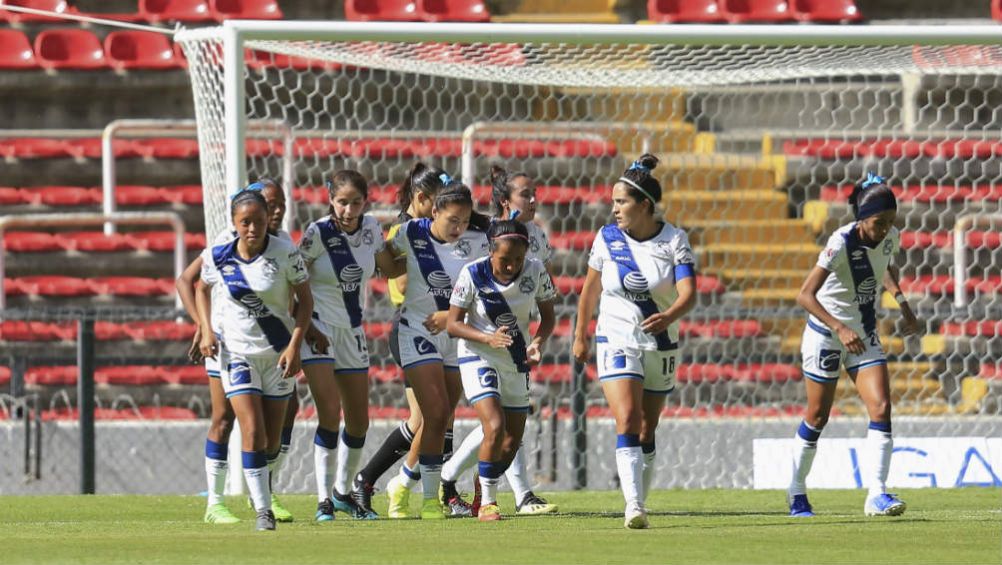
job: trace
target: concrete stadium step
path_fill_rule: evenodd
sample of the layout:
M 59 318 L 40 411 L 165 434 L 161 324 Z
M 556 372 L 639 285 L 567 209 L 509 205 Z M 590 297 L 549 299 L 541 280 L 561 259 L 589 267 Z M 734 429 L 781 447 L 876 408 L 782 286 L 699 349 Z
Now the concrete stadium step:
M 699 191 L 669 191 L 663 200 L 667 218 L 674 223 L 682 223 L 687 218 L 703 218 L 707 220 L 745 220 L 788 219 L 788 203 L 785 193 L 754 190 L 733 190 L 719 192 Z
M 697 247 L 695 251 L 701 256 L 700 264 L 710 267 L 720 265 L 732 270 L 742 269 L 757 270 L 799 270 L 802 278 L 817 261 L 818 255 L 823 248 L 813 243 L 803 243 L 773 244 L 742 243 L 705 245 Z M 800 287 L 798 283 L 792 286 Z M 791 274 L 787 271 L 784 276 Z
M 783 290 L 798 289 L 806 275 L 806 271 L 801 270 L 765 269 L 739 269 L 704 267 L 700 271 L 720 278 L 730 290 L 741 290 L 760 289 Z
M 755 189 L 768 190 L 784 185 L 786 181 L 786 160 L 782 156 L 765 158 L 741 154 L 716 153 L 708 149 L 701 153 L 678 153 L 665 156 L 656 170 L 657 175 L 663 186 L 669 194 L 674 190 L 690 190 L 751 191 Z
M 782 219 L 780 220 L 746 220 L 728 221 L 684 220 L 683 227 L 687 229 L 691 244 L 697 245 L 724 244 L 736 244 L 757 242 L 764 243 L 774 243 L 778 241 L 793 242 L 813 242 L 815 237 L 809 224 L 801 219 Z
M 794 306 L 799 289 L 795 288 L 787 289 L 751 289 L 734 293 L 742 305 L 746 307 Z

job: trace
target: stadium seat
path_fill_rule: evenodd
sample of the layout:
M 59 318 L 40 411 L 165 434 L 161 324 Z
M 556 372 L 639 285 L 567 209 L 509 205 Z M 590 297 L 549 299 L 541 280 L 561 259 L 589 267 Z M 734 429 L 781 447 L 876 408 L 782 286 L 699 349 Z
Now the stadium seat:
M 926 294 L 941 295 L 954 293 L 955 283 L 953 276 L 949 275 L 922 275 L 917 277 L 905 276 L 901 277 L 900 284 L 901 289 L 907 294 Z M 967 292 L 990 293 L 997 293 L 1002 287 L 1002 276 L 990 276 L 988 277 L 971 277 L 966 280 L 965 288 Z
M 658 23 L 713 23 L 722 22 L 726 19 L 717 0 L 648 0 L 647 6 L 648 14 L 648 19 Z
M 596 235 L 594 232 L 557 232 L 550 235 L 549 240 L 552 247 L 556 249 L 567 249 L 575 251 L 586 251 L 590 250 Z
M 56 241 L 62 248 L 68 251 L 89 252 L 117 252 L 131 249 L 125 236 L 121 234 L 113 234 L 107 235 L 102 232 L 93 231 L 89 232 L 68 232 L 55 234 Z
M 417 10 L 423 20 L 430 22 L 490 22 L 490 14 L 485 4 L 480 0 L 417 0 Z
M 6 296 L 20 296 L 26 294 L 27 292 L 21 284 L 19 279 L 4 277 L 3 280 L 3 291 Z
M 963 322 L 944 322 L 939 330 L 943 335 L 952 336 L 985 337 L 994 337 L 1002 335 L 1002 321 L 992 320 L 985 320 L 979 321 L 978 320 Z
M 208 385 L 208 378 L 203 365 L 179 365 L 177 366 L 165 366 L 161 367 L 165 381 L 169 384 L 176 385 Z
M 25 384 L 39 386 L 73 386 L 77 383 L 78 369 L 74 366 L 37 366 L 30 367 L 25 371 L 24 378 Z
M 4 245 L 5 249 L 11 252 L 32 253 L 57 251 L 61 249 L 56 239 L 52 234 L 44 232 L 28 232 L 14 231 L 4 233 Z
M 792 0 L 794 17 L 799 21 L 820 23 L 825 22 L 856 22 L 862 20 L 862 15 L 854 0 Z
M 14 187 L 0 187 L 0 206 L 11 206 L 25 203 L 23 199 L 23 195 L 20 190 Z
M 346 0 L 344 4 L 345 18 L 350 21 L 397 21 L 414 22 L 421 21 L 421 17 L 418 12 L 415 0 Z
M 154 386 L 166 383 L 161 372 L 157 367 L 137 365 L 135 366 L 112 366 L 100 367 L 95 370 L 94 377 L 95 383 L 117 386 Z
M 26 294 L 40 296 L 58 296 L 63 297 L 86 296 L 93 296 L 95 292 L 88 280 L 67 276 L 44 275 L 40 276 L 28 276 L 15 279 Z
M 22 31 L 11 29 L 0 29 L 0 70 L 23 70 L 38 69 L 39 65 L 27 36 Z
M 0 366 L 0 386 L 7 386 L 10 382 L 12 374 L 11 370 L 5 366 Z
M 96 205 L 101 203 L 102 197 L 100 189 L 95 188 L 68 186 L 46 186 L 42 187 L 20 188 L 23 201 L 29 204 L 61 207 L 65 206 L 76 207 Z
M 201 205 L 203 202 L 203 190 L 201 185 L 180 185 L 176 186 L 161 187 L 165 198 L 170 202 L 177 204 L 192 205 Z
M 78 12 L 67 0 L 5 0 L 3 3 L 10 5 L 63 14 L 73 14 Z M 12 24 L 66 22 L 60 18 L 27 13 L 16 12 L 4 10 L 0 10 L 0 21 L 5 20 Z
M 170 21 L 177 21 L 193 23 L 211 21 L 213 18 L 207 0 L 139 0 L 139 14 L 147 21 L 151 23 L 158 23 Z
M 11 341 L 44 342 L 70 340 L 74 339 L 76 333 L 72 324 L 62 324 L 34 321 L 13 321 L 9 320 L 0 323 L 0 340 Z
M 94 328 L 95 338 L 99 341 L 129 341 L 131 338 L 124 329 L 123 324 L 100 320 L 95 322 Z
M 127 420 L 139 418 L 139 413 L 131 409 L 116 409 L 98 407 L 94 409 L 94 416 L 95 420 Z M 42 420 L 46 421 L 75 420 L 79 420 L 79 412 L 77 408 L 55 408 L 42 411 Z
M 168 293 L 162 281 L 158 279 L 127 276 L 92 277 L 89 281 L 96 294 L 116 296 L 160 296 Z M 170 289 L 173 290 L 173 280 L 170 280 Z
M 145 158 L 166 159 L 190 159 L 198 156 L 199 150 L 198 141 L 193 139 L 167 138 L 161 138 L 159 139 L 150 139 L 138 140 L 134 143 L 140 155 Z
M 94 33 L 83 29 L 45 29 L 35 37 L 34 50 L 40 65 L 44 68 L 52 70 L 91 70 L 107 68 L 108 62 L 99 39 Z
M 174 50 L 170 39 L 165 35 L 159 33 L 129 30 L 111 32 L 105 37 L 104 44 L 105 53 L 112 68 L 116 70 L 143 69 L 167 69 L 180 68 L 180 62 L 176 59 Z
M 138 417 L 141 419 L 166 420 L 194 420 L 198 419 L 197 414 L 191 409 L 182 407 L 164 406 L 141 406 L 138 410 Z
M 173 252 L 175 233 L 171 231 L 150 231 L 148 232 L 131 232 L 124 234 L 127 242 L 130 247 L 138 251 L 165 252 Z M 206 248 L 206 239 L 204 233 L 184 233 L 185 249 L 190 250 L 200 250 Z
M 1002 22 L 1002 0 L 991 0 L 991 15 L 994 20 L 998 22 Z
M 905 187 L 895 186 L 891 187 L 899 201 L 908 202 L 912 201 L 922 203 L 942 203 L 972 201 L 986 201 L 1002 199 L 1002 185 L 951 186 L 921 185 L 914 185 Z M 847 200 L 852 190 L 853 186 L 840 186 L 836 187 L 826 186 L 821 189 L 821 199 L 827 201 L 843 202 Z
M 229 19 L 276 20 L 283 18 L 283 14 L 276 0 L 210 0 L 210 12 L 215 20 L 222 22 Z
M 127 206 L 146 207 L 163 205 L 171 203 L 163 191 L 156 187 L 135 185 L 119 185 L 115 187 L 115 199 L 117 204 L 121 206 Z
M 78 139 L 69 139 L 64 141 L 65 149 L 68 155 L 78 160 L 89 159 L 98 159 L 102 158 L 103 148 L 101 138 L 80 138 Z M 112 142 L 112 150 L 116 158 L 133 158 L 139 156 L 134 145 L 133 141 L 124 139 L 114 139 Z
M 64 140 L 49 138 L 7 138 L 0 140 L 0 157 L 7 159 L 32 159 L 65 157 L 69 155 L 68 148 Z
M 196 331 L 195 324 L 184 322 L 180 323 L 172 321 L 143 321 L 119 324 L 125 334 L 135 341 L 186 341 L 191 339 Z
M 794 18 L 788 0 L 721 0 L 726 17 L 732 23 L 762 22 L 763 23 L 769 22 L 776 23 L 790 21 Z

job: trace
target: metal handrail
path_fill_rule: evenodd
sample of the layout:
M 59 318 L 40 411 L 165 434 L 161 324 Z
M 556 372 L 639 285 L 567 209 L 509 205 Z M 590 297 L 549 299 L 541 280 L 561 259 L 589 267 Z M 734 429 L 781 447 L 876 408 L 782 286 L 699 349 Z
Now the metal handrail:
M 967 243 L 966 232 L 983 226 L 1002 225 L 1002 214 L 972 214 L 962 216 L 957 219 L 953 229 L 954 289 L 954 306 L 959 307 L 965 307 L 969 304 L 966 291 L 967 273 Z
M 132 225 L 156 225 L 169 224 L 172 228 L 175 236 L 174 243 L 174 277 L 179 278 L 185 269 L 185 225 L 179 214 L 172 212 L 118 212 L 109 214 L 86 213 L 82 214 L 45 214 L 0 216 L 0 312 L 6 308 L 6 295 L 4 286 L 5 260 L 4 232 L 9 229 L 39 226 L 72 226 L 104 224 L 108 223 Z M 183 307 L 179 296 L 175 296 L 175 304 L 178 309 Z

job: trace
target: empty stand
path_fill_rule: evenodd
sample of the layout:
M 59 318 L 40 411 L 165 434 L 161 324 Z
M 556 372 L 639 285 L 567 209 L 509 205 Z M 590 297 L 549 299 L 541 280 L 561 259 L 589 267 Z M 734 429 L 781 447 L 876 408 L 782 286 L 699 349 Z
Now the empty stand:
M 28 70 L 40 68 L 35 56 L 28 38 L 23 32 L 13 29 L 0 29 L 0 69 L 7 70 Z
M 485 4 L 480 0 L 417 0 L 417 10 L 425 21 L 434 22 L 490 22 L 490 14 Z
M 49 138 L 7 138 L 0 140 L 0 155 L 8 160 L 23 159 L 53 158 L 70 156 L 65 140 Z
M 62 14 L 71 14 L 76 13 L 76 9 L 65 0 L 6 0 L 2 2 L 9 5 Z M 45 23 L 58 22 L 65 23 L 65 21 L 57 17 L 53 17 L 27 13 L 0 10 L 0 21 L 5 20 L 13 24 L 34 23 Z
M 17 279 L 17 284 L 26 294 L 40 296 L 68 297 L 89 296 L 96 294 L 88 280 L 66 276 L 42 276 L 28 276 Z
M 660 23 L 716 23 L 725 21 L 725 15 L 721 9 L 718 0 L 648 0 L 647 7 L 649 20 Z
M 176 58 L 172 43 L 168 37 L 159 33 L 127 30 L 125 31 L 113 31 L 106 36 L 104 42 L 104 49 L 110 65 L 117 70 L 144 69 L 165 69 L 180 68 L 181 64 Z
M 190 22 L 190 23 L 211 21 L 213 17 L 208 2 L 204 0 L 139 0 L 139 13 L 143 19 L 152 23 L 158 23 L 172 21 Z
M 27 253 L 56 251 L 61 249 L 58 240 L 52 234 L 43 232 L 17 231 L 5 232 L 3 241 L 5 249 L 10 252 L 22 252 Z
M 213 18 L 220 22 L 230 19 L 244 19 L 267 20 L 282 19 L 283 15 L 277 0 L 210 0 L 210 12 Z
M 732 23 L 749 23 L 753 22 L 770 23 L 779 23 L 793 20 L 793 14 L 788 0 L 720 0 L 728 20 Z
M 34 50 L 39 63 L 44 68 L 54 70 L 90 70 L 108 68 L 108 63 L 101 42 L 95 34 L 83 29 L 45 29 L 35 37 Z
M 101 203 L 102 199 L 101 191 L 96 188 L 69 186 L 46 186 L 44 187 L 33 187 L 20 189 L 23 202 L 29 204 L 63 207 L 74 207 L 96 205 Z
M 101 232 L 68 232 L 55 234 L 55 238 L 59 246 L 68 251 L 91 252 L 112 252 L 128 250 L 130 246 L 126 237 L 121 234 L 105 234 Z
M 421 16 L 418 11 L 416 0 L 346 0 L 344 6 L 346 20 L 355 21 L 405 21 L 412 22 L 421 21 Z

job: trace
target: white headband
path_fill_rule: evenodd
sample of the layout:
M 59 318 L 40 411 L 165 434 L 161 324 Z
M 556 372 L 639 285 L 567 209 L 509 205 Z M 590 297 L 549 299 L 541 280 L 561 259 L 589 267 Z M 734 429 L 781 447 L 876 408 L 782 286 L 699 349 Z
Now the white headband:
M 624 182 L 630 185 L 641 192 L 645 197 L 651 201 L 653 205 L 657 206 L 657 202 L 649 193 L 636 183 L 625 177 L 620 177 L 618 181 Z

